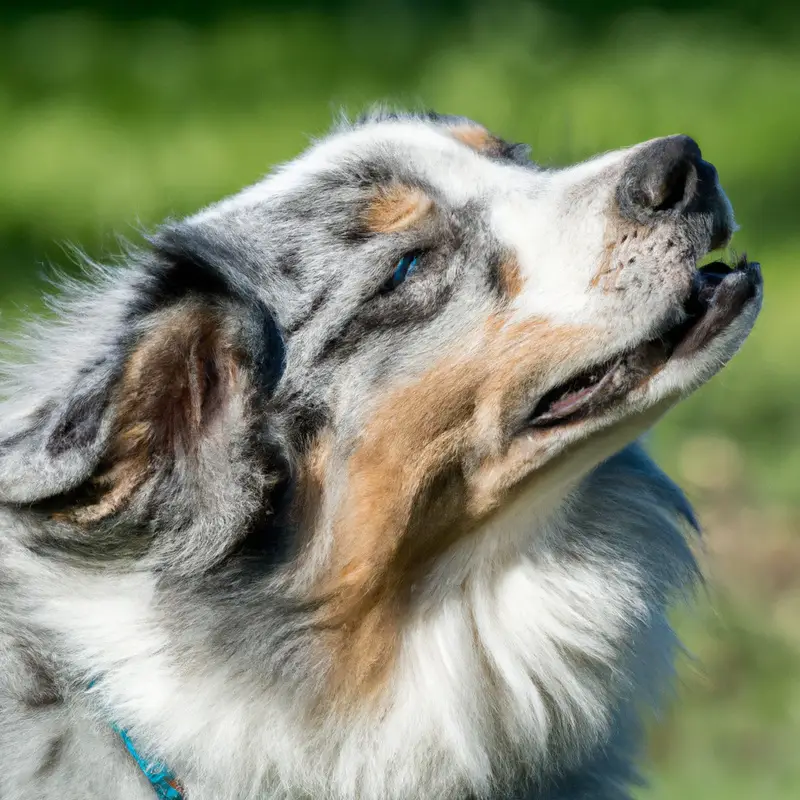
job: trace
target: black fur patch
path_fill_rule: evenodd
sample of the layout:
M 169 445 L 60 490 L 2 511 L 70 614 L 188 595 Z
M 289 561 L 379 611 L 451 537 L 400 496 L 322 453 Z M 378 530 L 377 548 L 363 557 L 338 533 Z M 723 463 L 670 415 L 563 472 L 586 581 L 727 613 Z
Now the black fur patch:
M 103 414 L 108 404 L 108 395 L 104 392 L 97 391 L 88 395 L 80 395 L 70 400 L 65 411 L 47 443 L 47 451 L 54 456 L 59 456 L 75 448 L 83 448 L 92 444 L 96 440 Z
M 194 227 L 184 226 L 165 230 L 152 240 L 159 258 L 150 270 L 151 284 L 144 290 L 142 300 L 151 311 L 178 301 L 187 296 L 199 294 L 210 299 L 221 298 L 232 300 L 240 309 L 246 340 L 245 354 L 252 358 L 260 388 L 272 394 L 285 368 L 285 344 L 274 314 L 256 299 L 256 293 L 251 276 L 256 271 L 241 251 Z
M 52 707 L 62 702 L 63 698 L 51 671 L 38 654 L 28 645 L 18 647 L 17 652 L 24 667 L 28 685 L 22 700 L 27 708 L 34 710 Z
M 52 739 L 44 756 L 38 768 L 37 768 L 35 777 L 39 779 L 43 779 L 54 772 L 62 758 L 66 746 L 67 740 L 66 735 L 62 734 Z

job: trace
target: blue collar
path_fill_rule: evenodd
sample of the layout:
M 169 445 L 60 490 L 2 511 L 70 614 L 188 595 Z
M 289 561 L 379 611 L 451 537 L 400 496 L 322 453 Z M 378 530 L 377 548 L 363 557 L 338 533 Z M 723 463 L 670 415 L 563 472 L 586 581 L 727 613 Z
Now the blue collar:
M 137 750 L 127 732 L 113 723 L 112 728 L 119 736 L 135 762 L 152 786 L 159 800 L 185 800 L 184 790 L 169 769 L 163 764 L 156 762 L 151 762 L 143 758 Z
M 185 800 L 184 790 L 171 771 L 162 763 L 149 761 L 141 756 L 126 730 L 111 722 L 111 727 L 120 738 L 136 764 L 152 786 L 157 797 L 161 800 Z M 87 685 L 90 690 L 97 681 L 93 680 Z

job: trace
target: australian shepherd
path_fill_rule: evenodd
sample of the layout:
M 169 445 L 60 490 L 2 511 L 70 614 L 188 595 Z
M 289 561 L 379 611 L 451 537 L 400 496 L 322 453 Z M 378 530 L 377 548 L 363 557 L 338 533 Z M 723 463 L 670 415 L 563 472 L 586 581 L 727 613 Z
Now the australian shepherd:
M 335 131 L 252 187 L 180 221 L 167 223 L 113 268 L 87 264 L 88 278 L 66 288 L 48 319 L 29 322 L 3 372 L 0 419 L 0 796 L 5 800 L 477 800 L 620 800 L 635 782 L 642 717 L 668 685 L 677 644 L 667 609 L 698 577 L 690 545 L 695 517 L 682 494 L 635 442 L 664 412 L 715 374 L 737 351 L 754 324 L 763 297 L 760 267 L 744 258 L 697 267 L 709 252 L 727 245 L 736 226 L 715 170 L 687 135 L 656 139 L 559 170 L 532 163 L 526 147 L 505 141 L 465 117 L 377 112 Z

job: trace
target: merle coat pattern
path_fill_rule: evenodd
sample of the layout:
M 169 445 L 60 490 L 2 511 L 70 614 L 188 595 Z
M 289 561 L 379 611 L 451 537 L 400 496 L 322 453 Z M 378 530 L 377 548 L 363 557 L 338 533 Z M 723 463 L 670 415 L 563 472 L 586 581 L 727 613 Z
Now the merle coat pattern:
M 688 136 L 659 139 L 561 170 L 541 170 L 526 153 L 463 117 L 377 113 L 340 127 L 297 159 L 241 193 L 182 221 L 167 224 L 114 268 L 87 264 L 87 279 L 66 287 L 47 321 L 31 321 L 5 368 L 0 413 L 0 796 L 5 800 L 75 800 L 93 797 L 147 800 L 153 792 L 110 726 L 124 726 L 145 755 L 169 764 L 191 800 L 468 800 L 622 800 L 635 780 L 642 710 L 656 705 L 670 676 L 676 641 L 665 616 L 669 602 L 689 590 L 697 575 L 687 538 L 696 524 L 684 497 L 634 442 L 664 411 L 710 377 L 734 355 L 752 327 L 762 299 L 759 268 L 745 260 L 697 269 L 698 260 L 730 239 L 734 217 L 714 171 Z

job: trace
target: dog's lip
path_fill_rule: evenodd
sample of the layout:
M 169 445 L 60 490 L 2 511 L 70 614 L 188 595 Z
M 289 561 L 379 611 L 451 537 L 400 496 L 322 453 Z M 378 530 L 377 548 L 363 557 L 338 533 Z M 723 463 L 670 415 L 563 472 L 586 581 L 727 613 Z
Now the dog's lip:
M 732 267 L 720 260 L 706 265 L 696 271 L 692 287 L 683 304 L 683 321 L 664 330 L 658 336 L 574 376 L 567 382 L 554 387 L 542 396 L 527 419 L 526 428 L 548 428 L 584 419 L 606 409 L 641 385 L 664 367 L 668 361 L 693 358 L 738 317 L 746 304 L 756 296 L 762 280 L 760 265 L 742 256 Z
M 732 269 L 723 262 L 715 262 L 698 269 L 688 303 L 700 304 L 694 320 L 674 350 L 673 358 L 691 357 L 708 344 L 737 318 L 747 302 L 755 297 L 762 282 L 760 266 L 757 262 L 748 262 L 744 255 Z

